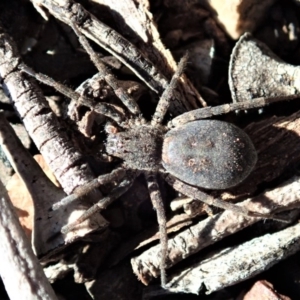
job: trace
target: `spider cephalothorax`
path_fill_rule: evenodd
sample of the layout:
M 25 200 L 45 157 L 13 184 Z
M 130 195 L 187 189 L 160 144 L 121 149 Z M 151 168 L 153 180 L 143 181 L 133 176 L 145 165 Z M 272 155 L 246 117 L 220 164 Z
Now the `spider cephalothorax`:
M 114 131 L 116 133 L 108 132 L 106 148 L 107 153 L 113 156 L 121 158 L 124 160 L 124 164 L 130 169 L 146 171 L 153 171 L 157 172 L 161 167 L 161 156 L 163 140 L 165 129 L 161 126 L 154 127 L 149 124 L 138 125 L 125 131 L 118 132 Z

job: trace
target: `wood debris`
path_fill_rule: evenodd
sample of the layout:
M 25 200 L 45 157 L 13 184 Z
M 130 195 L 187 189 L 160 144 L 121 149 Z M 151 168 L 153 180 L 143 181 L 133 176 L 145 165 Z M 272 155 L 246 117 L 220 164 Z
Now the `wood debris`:
M 54 300 L 58 299 L 49 283 L 37 258 L 33 252 L 31 245 L 20 224 L 10 201 L 5 193 L 1 181 L 0 183 L 0 189 L 1 193 L 0 202 L 0 208 L 1 212 L 0 217 L 0 231 L 1 243 L 0 250 L 2 261 L 0 269 L 0 273 L 7 292 L 11 300 L 24 299 Z
M 273 234 L 269 234 L 252 240 L 236 247 L 228 248 L 216 253 L 211 257 L 191 266 L 182 272 L 173 276 L 168 285 L 169 290 L 175 292 L 181 292 L 198 294 L 204 291 L 208 294 L 219 290 L 249 278 L 271 267 L 279 260 L 284 259 L 300 250 L 300 224 L 298 224 Z
M 299 52 L 299 8 L 296 3 L 270 0 L 260 4 L 253 1 L 198 1 L 163 0 L 159 1 L 123 1 L 93 0 L 76 2 L 72 0 L 41 0 L 21 1 L 13 0 L 0 2 L 0 74 L 3 88 L 17 112 L 13 112 L 7 100 L 0 95 L 0 109 L 5 110 L 0 116 L 0 143 L 9 161 L 25 183 L 33 202 L 34 217 L 32 245 L 38 257 L 47 265 L 44 270 L 58 292 L 56 279 L 72 282 L 72 287 L 80 287 L 84 294 L 75 296 L 83 299 L 89 295 L 95 299 L 150 299 L 176 297 L 184 299 L 179 293 L 204 294 L 222 290 L 228 300 L 244 295 L 250 286 L 236 284 L 261 272 L 299 250 L 299 226 L 295 225 L 299 215 L 299 178 L 297 169 L 300 159 L 300 115 L 297 100 L 270 105 L 262 110 L 262 116 L 252 112 L 225 113 L 233 99 L 235 105 L 242 107 L 245 101 L 260 98 L 262 104 L 267 97 L 294 97 L 299 94 L 298 78 Z M 51 206 L 80 186 L 103 174 L 109 173 L 118 166 L 119 161 L 106 153 L 106 136 L 104 128 L 114 122 L 89 106 L 85 106 L 58 94 L 51 88 L 38 84 L 18 69 L 25 64 L 37 71 L 45 73 L 75 90 L 77 85 L 81 97 L 89 96 L 92 103 L 104 103 L 115 108 L 119 116 L 131 118 L 109 84 L 96 71 L 69 25 L 93 41 L 92 47 L 115 78 L 119 86 L 135 99 L 145 120 L 151 119 L 160 96 L 167 86 L 176 68 L 176 63 L 188 50 L 190 59 L 169 111 L 164 120 L 164 126 L 172 119 L 180 124 L 186 112 L 208 105 L 206 112 L 209 117 L 215 106 L 224 104 L 224 116 L 217 117 L 243 127 L 252 140 L 258 154 L 258 162 L 250 176 L 241 184 L 225 191 L 204 191 L 203 195 L 226 201 L 232 201 L 259 213 L 267 213 L 287 219 L 289 223 L 263 222 L 258 218 L 249 218 L 230 211 L 219 212 L 206 207 L 191 199 L 171 202 L 181 195 L 168 186 L 163 175 L 158 180 L 168 217 L 169 257 L 167 262 L 168 290 L 162 290 L 154 279 L 159 277 L 160 245 L 155 245 L 160 237 L 144 181 L 138 178 L 130 190 L 115 203 L 100 214 L 68 234 L 60 234 L 61 227 L 69 224 L 104 195 L 108 195 L 116 182 L 112 182 L 54 213 Z M 17 140 L 3 116 L 13 123 L 20 117 L 37 148 L 27 141 L 31 154 L 39 151 L 53 172 L 62 189 L 53 185 Z M 229 58 L 234 40 L 246 31 L 251 31 L 254 37 L 245 33 L 234 48 L 230 63 Z M 278 282 L 273 287 L 266 285 L 262 286 L 274 296 L 285 298 L 276 292 Z M 70 299 L 76 289 L 58 291 Z M 229 82 L 232 99 L 229 94 L 227 73 L 230 64 Z M 11 169 L 3 178 L 6 183 L 11 173 Z M 204 210 L 209 212 L 209 218 L 204 219 Z M 22 26 L 15 23 L 16 13 Z M 44 295 L 47 288 L 42 284 Z M 231 294 L 233 288 L 239 292 Z M 267 42 L 271 50 L 262 42 Z

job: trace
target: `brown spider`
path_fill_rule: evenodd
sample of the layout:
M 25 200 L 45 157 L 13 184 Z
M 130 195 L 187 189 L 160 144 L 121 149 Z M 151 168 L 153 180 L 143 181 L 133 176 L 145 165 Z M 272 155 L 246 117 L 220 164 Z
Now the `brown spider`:
M 244 208 L 212 197 L 199 190 L 199 187 L 207 189 L 224 189 L 237 185 L 247 177 L 255 165 L 257 158 L 255 149 L 250 139 L 244 131 L 229 123 L 215 120 L 200 120 L 240 109 L 248 109 L 262 106 L 281 99 L 275 98 L 266 100 L 261 98 L 251 100 L 247 102 L 227 104 L 214 107 L 201 108 L 184 114 L 171 120 L 167 126 L 161 125 L 172 99 L 172 94 L 188 60 L 187 54 L 182 58 L 174 75 L 169 85 L 160 98 L 151 122 L 145 121 L 136 102 L 117 86 L 114 78 L 91 48 L 84 36 L 73 26 L 74 30 L 83 46 L 99 70 L 100 74 L 115 91 L 123 103 L 134 116 L 133 119 L 126 118 L 117 110 L 113 106 L 106 103 L 94 104 L 93 100 L 82 96 L 50 78 L 44 75 L 36 73 L 25 65 L 21 66 L 22 70 L 41 81 L 52 86 L 66 96 L 83 104 L 110 118 L 115 123 L 106 125 L 107 139 L 106 150 L 109 155 L 121 158 L 123 162 L 120 167 L 108 174 L 100 176 L 88 184 L 76 189 L 74 193 L 53 206 L 54 211 L 86 194 L 95 188 L 108 182 L 114 181 L 118 183 L 108 196 L 100 200 L 84 213 L 77 221 L 62 228 L 61 232 L 66 233 L 98 211 L 104 209 L 128 190 L 137 176 L 141 173 L 145 174 L 151 200 L 156 211 L 159 227 L 161 247 L 161 261 L 160 266 L 162 287 L 165 287 L 167 282 L 165 269 L 168 252 L 168 247 L 165 210 L 156 177 L 159 172 L 174 189 L 187 196 L 224 209 L 230 209 L 248 216 L 264 218 L 282 219 L 249 211 Z

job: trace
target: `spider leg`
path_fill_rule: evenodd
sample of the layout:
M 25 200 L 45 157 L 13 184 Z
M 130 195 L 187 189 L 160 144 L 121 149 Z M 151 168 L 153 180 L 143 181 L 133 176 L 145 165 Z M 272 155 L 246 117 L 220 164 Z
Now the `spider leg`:
M 161 283 L 161 287 L 165 287 L 167 282 L 166 273 L 166 260 L 168 253 L 168 241 L 166 225 L 166 218 L 165 211 L 161 195 L 156 177 L 156 174 L 149 173 L 145 175 L 151 200 L 153 206 L 156 211 L 159 226 L 160 238 L 161 252 L 160 263 Z
M 241 206 L 236 205 L 233 203 L 227 202 L 217 198 L 215 198 L 201 191 L 197 188 L 189 185 L 181 181 L 180 181 L 169 175 L 164 178 L 174 189 L 183 194 L 193 199 L 201 201 L 209 205 L 215 206 L 225 210 L 230 210 L 248 217 L 256 217 L 260 218 L 269 219 L 286 223 L 289 222 L 283 218 L 277 217 L 271 214 L 263 214 L 256 212 L 250 211 L 246 208 Z
M 86 211 L 74 222 L 70 224 L 63 226 L 61 230 L 62 233 L 65 234 L 67 233 L 83 222 L 89 218 L 94 214 L 99 211 L 105 209 L 113 202 L 117 199 L 128 190 L 131 186 L 136 176 L 135 172 L 129 174 L 129 172 L 128 171 L 127 175 L 117 187 L 113 189 L 109 195 L 108 196 L 101 199 Z
M 111 173 L 99 176 L 93 180 L 86 184 L 78 187 L 79 188 L 76 188 L 74 192 L 53 205 L 52 208 L 53 210 L 57 210 L 61 208 L 63 206 L 67 205 L 76 200 L 88 194 L 88 193 L 102 185 L 104 185 L 111 182 L 116 182 L 117 184 L 125 177 L 126 173 L 125 174 L 125 169 L 121 168 L 114 169 Z
M 174 127 L 178 127 L 189 122 L 202 119 L 208 118 L 219 115 L 225 114 L 233 111 L 240 110 L 246 110 L 250 109 L 263 107 L 269 104 L 280 101 L 287 100 L 299 99 L 300 95 L 281 96 L 266 98 L 262 97 L 243 102 L 238 102 L 221 105 L 213 107 L 209 107 L 201 108 L 182 114 L 169 122 L 168 127 L 170 128 Z
M 142 115 L 139 107 L 135 100 L 121 87 L 119 86 L 118 81 L 109 71 L 105 65 L 99 57 L 92 48 L 89 43 L 85 36 L 78 30 L 77 25 L 73 22 L 71 22 L 71 26 L 73 30 L 78 37 L 79 40 L 85 51 L 89 54 L 90 58 L 98 70 L 100 74 L 105 80 L 109 86 L 113 89 L 116 95 L 128 109 L 132 113 L 135 115 Z
M 39 81 L 45 84 L 54 88 L 62 94 L 71 99 L 83 105 L 88 107 L 93 110 L 108 117 L 113 120 L 122 127 L 122 124 L 125 120 L 125 114 L 121 113 L 120 109 L 116 109 L 114 105 L 107 103 L 99 103 L 95 104 L 94 100 L 86 96 L 83 96 L 64 85 L 58 82 L 46 75 L 36 72 L 27 66 L 23 64 L 18 67 L 24 72 L 35 78 Z
M 181 59 L 175 72 L 168 86 L 167 87 L 164 91 L 157 105 L 156 110 L 152 118 L 151 125 L 155 126 L 162 123 L 164 117 L 170 105 L 174 89 L 175 89 L 178 83 L 179 78 L 181 77 L 183 73 L 189 57 L 187 53 L 181 58 Z

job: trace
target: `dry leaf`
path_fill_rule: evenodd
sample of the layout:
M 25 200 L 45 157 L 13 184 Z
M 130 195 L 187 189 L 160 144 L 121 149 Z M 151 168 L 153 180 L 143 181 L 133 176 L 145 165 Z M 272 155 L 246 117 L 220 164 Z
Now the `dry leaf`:
M 300 68 L 286 63 L 279 58 L 263 43 L 255 39 L 248 33 L 245 33 L 239 40 L 233 50 L 231 57 L 229 73 L 229 83 L 233 101 L 239 102 L 249 100 L 260 97 L 272 97 L 287 96 L 296 94 L 300 94 L 299 77 L 300 79 Z
M 6 187 L 9 196 L 14 206 L 19 217 L 20 222 L 27 236 L 30 238 L 31 236 L 33 221 L 34 210 L 33 203 L 30 193 L 28 191 L 26 186 L 22 180 L 16 172 L 7 184 Z M 57 186 L 59 186 L 59 184 L 47 164 L 46 164 L 42 155 L 39 154 L 34 156 L 35 159 L 43 170 L 49 179 Z
M 239 38 L 240 35 L 248 31 L 252 32 L 259 26 L 262 21 L 266 16 L 266 13 L 275 1 L 273 0 L 262 1 L 250 0 L 209 0 L 209 4 L 215 11 L 217 17 L 220 22 L 224 27 L 224 28 L 231 37 L 235 39 Z
M 274 290 L 273 285 L 265 280 L 261 280 L 256 282 L 243 298 L 243 300 L 254 300 L 259 299 L 278 300 L 291 300 L 289 297 L 282 295 L 278 293 Z

